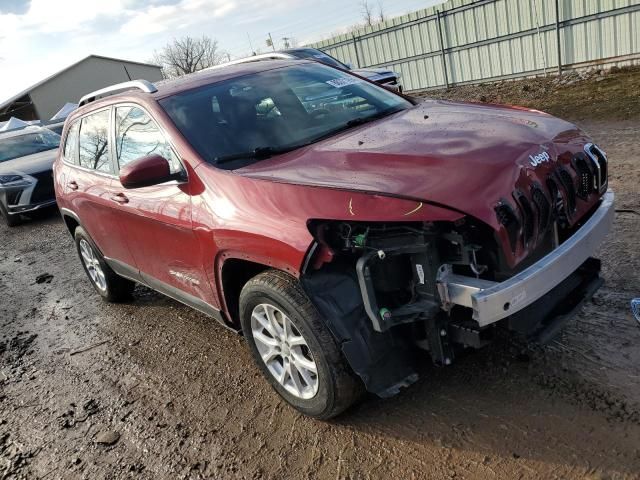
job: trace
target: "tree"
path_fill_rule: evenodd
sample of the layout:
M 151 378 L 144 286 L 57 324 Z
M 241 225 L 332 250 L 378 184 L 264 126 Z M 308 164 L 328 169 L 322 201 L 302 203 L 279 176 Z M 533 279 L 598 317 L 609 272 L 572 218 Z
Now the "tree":
M 154 52 L 154 62 L 161 66 L 166 77 L 172 78 L 195 72 L 224 62 L 226 54 L 219 49 L 217 40 L 211 38 L 205 35 L 199 38 L 188 36 L 183 37 L 173 40 L 158 51 Z
M 360 5 L 361 9 L 361 13 L 366 26 L 372 27 L 374 23 L 374 16 L 373 9 L 368 0 L 361 0 Z
M 378 0 L 378 9 L 379 13 L 378 17 L 380 22 L 384 22 L 386 20 L 386 16 L 384 7 L 383 0 Z

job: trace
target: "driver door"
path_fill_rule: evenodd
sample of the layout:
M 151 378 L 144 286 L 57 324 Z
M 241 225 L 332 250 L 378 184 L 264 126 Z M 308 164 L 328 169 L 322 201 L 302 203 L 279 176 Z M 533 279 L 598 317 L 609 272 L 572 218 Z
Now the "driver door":
M 129 247 L 143 280 L 151 287 L 180 300 L 185 293 L 193 303 L 193 297 L 213 304 L 213 294 L 204 270 L 199 242 L 192 229 L 191 212 L 192 206 L 188 181 L 171 181 L 156 185 L 126 190 L 116 178 L 113 183 L 114 194 L 121 199 L 117 206 L 121 225 L 125 233 Z M 141 107 L 132 103 L 115 106 L 113 116 L 115 165 L 118 170 L 127 164 L 141 157 L 152 154 L 161 155 L 170 162 L 172 174 L 185 170 L 175 151 L 151 116 Z

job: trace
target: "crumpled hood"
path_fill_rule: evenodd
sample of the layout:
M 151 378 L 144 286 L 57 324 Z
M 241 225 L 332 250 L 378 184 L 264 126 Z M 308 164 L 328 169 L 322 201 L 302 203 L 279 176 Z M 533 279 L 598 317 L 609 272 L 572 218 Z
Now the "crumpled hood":
M 3 162 L 0 162 L 0 174 L 25 174 L 29 175 L 43 172 L 48 170 L 52 170 L 53 163 L 57 155 L 58 149 L 49 150 L 26 156 Z
M 348 131 L 310 146 L 236 170 L 236 174 L 283 182 L 378 193 L 436 203 L 472 215 L 496 227 L 495 206 L 501 198 L 510 198 L 515 188 L 527 188 L 534 180 L 544 185 L 545 179 L 557 165 L 558 157 L 569 152 L 580 151 L 589 138 L 573 124 L 540 112 L 520 108 L 429 100 L 410 109 Z

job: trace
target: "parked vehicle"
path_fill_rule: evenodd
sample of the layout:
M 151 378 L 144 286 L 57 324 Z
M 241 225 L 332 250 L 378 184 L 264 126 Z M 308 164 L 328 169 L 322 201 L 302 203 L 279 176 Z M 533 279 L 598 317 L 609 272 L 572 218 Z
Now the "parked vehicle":
M 52 169 L 61 137 L 50 130 L 35 126 L 30 126 L 17 130 L 0 132 L 0 213 L 8 226 L 15 226 L 20 223 L 21 215 L 29 213 L 55 204 Z
M 63 145 L 54 169 L 57 196 L 62 215 L 75 241 L 83 266 L 97 292 L 107 301 L 121 301 L 130 295 L 137 281 L 207 314 L 234 331 L 243 332 L 256 363 L 279 394 L 302 413 L 322 419 L 337 415 L 358 399 L 364 389 L 384 398 L 417 380 L 418 350 L 426 350 L 436 364 L 451 365 L 461 348 L 481 348 L 503 330 L 536 342 L 550 339 L 601 284 L 599 260 L 590 258 L 610 228 L 614 213 L 612 192 L 607 190 L 607 157 L 579 127 L 530 109 L 435 101 L 416 103 L 344 71 L 311 61 L 275 61 L 238 64 L 154 85 L 144 81 L 122 84 L 85 96 L 65 124 Z
M 277 59 L 281 60 L 304 59 L 317 61 L 333 67 L 348 70 L 375 83 L 395 91 L 402 92 L 403 88 L 400 82 L 400 74 L 384 68 L 376 68 L 354 69 L 351 64 L 345 64 L 328 54 L 320 50 L 312 48 L 296 48 L 275 52 L 265 53 L 231 61 L 225 65 L 267 60 L 273 60 Z M 217 66 L 211 68 L 219 68 Z
M 46 122 L 41 124 L 43 128 L 45 128 L 59 135 L 61 134 L 64 126 L 64 120 L 60 121 L 54 121 Z

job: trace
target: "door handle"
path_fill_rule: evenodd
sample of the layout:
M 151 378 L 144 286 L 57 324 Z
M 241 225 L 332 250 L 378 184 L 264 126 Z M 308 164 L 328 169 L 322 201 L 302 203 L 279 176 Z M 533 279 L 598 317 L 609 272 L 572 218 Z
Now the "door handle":
M 72 180 L 73 181 L 68 182 L 67 186 L 72 190 L 78 190 L 79 186 L 78 186 L 77 182 Z
M 129 202 L 129 199 L 123 193 L 120 193 L 116 194 L 110 196 L 111 200 L 121 204 L 125 204 Z

